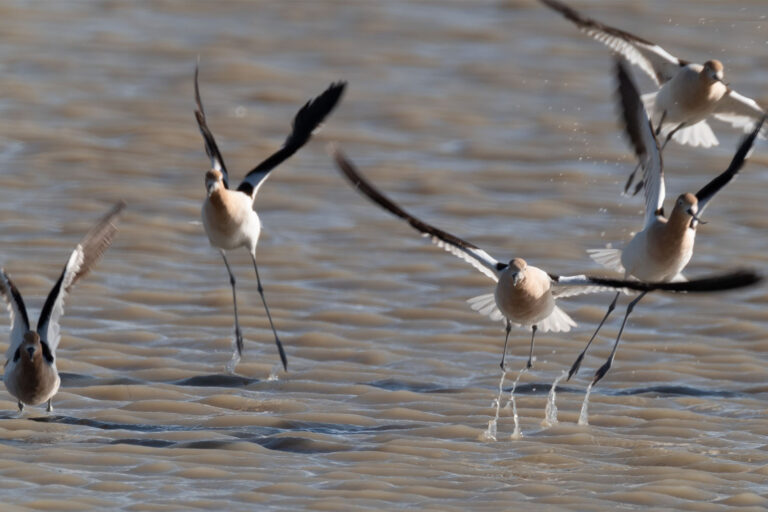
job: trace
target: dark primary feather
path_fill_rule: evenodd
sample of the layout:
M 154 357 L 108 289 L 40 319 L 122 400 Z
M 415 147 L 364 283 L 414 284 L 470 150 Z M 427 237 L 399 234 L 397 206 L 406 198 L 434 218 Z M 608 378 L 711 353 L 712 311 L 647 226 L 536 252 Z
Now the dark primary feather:
M 21 318 L 20 319 L 12 318 L 12 322 L 21 321 L 23 329 L 21 333 L 28 331 L 30 326 L 25 304 L 19 291 L 9 276 L 4 270 L 0 269 L 3 278 L 7 284 L 7 286 L 0 286 L 0 291 L 8 304 Z
M 766 119 L 765 114 L 756 124 L 752 132 L 743 139 L 727 170 L 722 173 L 708 183 L 695 194 L 698 201 L 698 213 L 701 214 L 707 204 L 717 193 L 721 189 L 732 180 L 742 167 Z
M 237 189 L 251 196 L 266 177 L 269 172 L 292 155 L 308 142 L 314 130 L 318 127 L 337 105 L 346 87 L 346 82 L 341 81 L 333 83 L 320 95 L 306 103 L 298 112 L 293 119 L 291 132 L 280 149 L 255 167 L 247 174 Z
M 642 159 L 647 155 L 649 148 L 646 148 L 642 134 L 639 130 L 641 123 L 641 118 L 644 107 L 638 91 L 626 68 L 620 59 L 616 59 L 616 72 L 618 84 L 617 92 L 624 122 L 624 131 L 628 136 L 637 156 Z M 651 125 L 651 133 L 653 133 L 653 129 Z
M 663 215 L 664 187 L 663 159 L 659 145 L 650 120 L 647 115 L 646 111 L 638 90 L 622 59 L 618 58 L 615 61 L 618 86 L 617 91 L 624 124 L 624 130 L 634 149 L 639 163 L 643 170 L 643 179 L 639 186 L 645 187 L 645 222 L 646 226 L 654 221 L 656 216 Z
M 212 168 L 219 168 L 223 175 L 223 180 L 225 188 L 229 188 L 228 181 L 228 173 L 222 156 L 219 150 L 212 133 L 208 127 L 200 97 L 198 81 L 199 67 L 196 65 L 194 76 L 194 87 L 195 99 L 197 108 L 195 114 L 199 129 L 204 139 L 206 153 L 210 159 Z
M 620 53 L 639 66 L 660 84 L 672 78 L 679 68 L 688 64 L 688 63 L 670 54 L 656 44 L 620 29 L 606 25 L 583 15 L 570 7 L 557 0 L 539 0 L 545 5 L 558 12 L 574 24 L 582 31 L 594 39 L 607 45 L 615 52 Z
M 333 154 L 338 167 L 347 179 L 359 190 L 371 200 L 396 216 L 405 220 L 415 229 L 425 235 L 432 237 L 433 241 L 455 255 L 463 259 L 485 274 L 497 280 L 496 272 L 503 270 L 507 265 L 499 262 L 477 246 L 422 221 L 405 211 L 379 191 L 359 173 L 352 163 L 337 149 Z
M 688 292 L 692 293 L 725 291 L 755 285 L 763 280 L 763 276 L 754 270 L 741 269 L 727 273 L 680 282 L 644 282 L 640 281 L 593 277 L 588 278 L 596 285 L 615 287 L 621 287 L 638 291 L 655 291 Z
M 100 219 L 98 223 L 89 230 L 77 246 L 82 250 L 83 258 L 82 262 L 64 290 L 61 289 L 68 269 L 66 265 L 46 299 L 39 318 L 37 330 L 42 339 L 47 341 L 46 333 L 51 315 L 56 302 L 60 295 L 68 293 L 71 288 L 78 280 L 86 275 L 109 247 L 117 230 L 115 222 L 126 205 L 124 201 L 120 201 L 113 206 L 111 210 Z
M 416 218 L 401 208 L 384 195 L 362 176 L 345 156 L 338 150 L 335 155 L 336 162 L 338 166 L 353 185 L 380 206 L 397 216 L 405 220 L 414 228 L 424 234 L 433 236 L 458 247 L 473 249 L 479 249 L 473 244 L 428 224 Z
M 598 30 L 619 38 L 644 44 L 650 46 L 656 46 L 651 42 L 625 31 L 605 25 L 597 21 L 582 15 L 577 11 L 557 0 L 539 0 L 544 4 L 553 9 L 559 12 L 567 19 L 571 21 L 581 28 L 585 30 L 593 29 Z

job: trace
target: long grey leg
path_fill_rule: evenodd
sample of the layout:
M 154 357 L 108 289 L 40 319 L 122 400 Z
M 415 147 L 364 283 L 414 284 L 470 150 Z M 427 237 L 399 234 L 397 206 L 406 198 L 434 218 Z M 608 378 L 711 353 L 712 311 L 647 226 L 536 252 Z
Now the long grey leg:
M 593 378 L 592 384 L 593 386 L 600 380 L 601 380 L 610 368 L 613 360 L 625 326 L 628 318 L 634 307 L 646 294 L 648 292 L 642 292 L 639 296 L 629 303 L 620 329 L 618 335 L 608 359 L 596 372 Z
M 219 250 L 223 259 L 229 275 L 232 291 L 234 314 L 235 326 L 236 344 L 238 355 L 242 356 L 243 348 L 243 341 L 239 322 L 235 286 L 236 288 L 236 281 L 226 258 L 224 250 Z
M 627 194 L 629 189 L 633 183 L 636 173 L 640 169 L 641 165 L 639 162 L 629 176 L 625 184 L 624 189 L 624 194 Z M 638 183 L 635 193 L 636 194 L 638 190 L 642 188 L 642 181 Z
M 505 370 L 505 362 L 506 350 L 509 336 L 511 329 L 511 324 L 507 319 L 506 323 L 505 332 L 506 332 L 504 345 L 502 357 L 501 361 L 500 366 L 503 371 Z
M 532 356 L 533 352 L 535 335 L 538 328 L 537 325 L 533 325 L 532 328 L 532 333 L 529 353 L 529 357 L 528 359 L 526 368 L 529 369 L 532 367 Z
M 53 411 L 52 402 L 52 398 L 48 400 L 47 405 L 46 411 L 50 413 L 51 412 Z
M 19 412 L 20 413 L 22 413 L 24 408 L 24 407 L 23 403 L 19 400 L 17 400 L 17 404 Z
M 265 308 L 266 313 L 272 330 L 274 335 L 276 344 L 278 349 L 281 361 L 286 372 L 287 370 L 287 358 L 282 344 L 275 329 L 270 312 L 265 297 L 255 257 L 255 254 L 251 253 L 253 264 L 257 279 L 258 289 Z
M 569 380 L 576 373 L 577 373 L 588 349 L 609 316 L 614 309 L 618 298 L 621 292 L 617 292 L 614 298 L 610 304 L 603 318 L 599 324 L 596 330 L 581 353 L 579 355 L 569 371 L 567 380 Z

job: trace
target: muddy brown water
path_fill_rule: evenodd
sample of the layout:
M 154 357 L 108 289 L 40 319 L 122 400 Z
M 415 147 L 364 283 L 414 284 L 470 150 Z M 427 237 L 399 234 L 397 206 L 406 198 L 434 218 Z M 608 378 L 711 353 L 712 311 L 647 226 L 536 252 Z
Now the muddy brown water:
M 717 296 L 651 296 L 637 308 L 611 373 L 592 393 L 589 427 L 575 425 L 590 373 L 602 363 L 620 321 L 614 316 L 578 376 L 558 389 L 559 425 L 541 427 L 549 384 L 574 360 L 611 296 L 574 297 L 561 304 L 580 325 L 570 334 L 543 334 L 537 341 L 535 368 L 519 383 L 518 402 L 523 438 L 511 441 L 511 410 L 502 408 L 497 443 L 479 440 L 493 412 L 503 328 L 467 308 L 466 299 L 492 290 L 491 281 L 359 197 L 338 175 L 323 147 L 335 140 L 374 182 L 414 213 L 507 259 L 517 255 L 558 274 L 599 270 L 584 249 L 625 242 L 641 225 L 642 201 L 618 195 L 633 159 L 616 125 L 610 52 L 534 1 L 444 1 L 118 2 L 1 3 L 0 110 L 0 227 L 1 259 L 35 316 L 74 243 L 110 203 L 122 197 L 129 205 L 113 248 L 68 299 L 58 360 L 63 379 L 53 415 L 32 407 L 20 418 L 7 391 L 0 395 L 0 497 L 4 510 L 456 510 L 605 510 L 649 508 L 711 511 L 737 506 L 759 510 L 768 506 L 768 396 L 766 286 Z M 298 106 L 338 78 L 350 81 L 341 107 L 312 142 L 271 176 L 255 202 L 265 227 L 257 255 L 270 306 L 288 353 L 290 371 L 270 380 L 278 359 L 245 251 L 230 257 L 238 282 L 247 354 L 232 376 L 223 371 L 231 353 L 231 299 L 225 270 L 198 220 L 207 161 L 193 115 L 192 72 L 199 54 L 203 103 L 234 180 L 279 145 Z M 649 2 L 581 1 L 573 5 L 597 18 L 661 43 L 671 52 L 692 60 L 722 59 L 732 86 L 768 105 L 768 7 L 762 0 Z M 710 205 L 688 276 L 740 266 L 766 268 L 768 149 L 762 141 L 740 177 Z M 696 189 L 727 166 L 740 135 L 714 122 L 721 146 L 708 150 L 670 146 L 664 154 L 670 195 Z M 513 365 L 524 365 L 529 333 L 515 329 L 509 350 Z

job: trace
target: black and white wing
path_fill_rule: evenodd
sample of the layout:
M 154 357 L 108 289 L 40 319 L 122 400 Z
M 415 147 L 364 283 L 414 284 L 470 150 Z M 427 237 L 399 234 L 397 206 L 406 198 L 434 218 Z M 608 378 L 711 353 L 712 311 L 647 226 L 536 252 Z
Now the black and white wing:
M 585 275 L 565 276 L 561 276 L 549 273 L 549 275 L 552 280 L 551 287 L 552 296 L 556 299 L 565 297 L 569 297 L 586 294 L 600 293 L 614 291 L 620 291 L 624 293 L 629 293 L 629 289 L 621 286 L 613 286 L 597 284 L 589 277 Z
M 582 15 L 577 11 L 557 0 L 540 0 L 543 4 L 560 13 L 567 19 L 572 22 L 583 32 L 594 39 L 604 44 L 627 59 L 631 63 L 637 65 L 659 85 L 663 84 L 672 78 L 686 62 L 675 57 L 658 45 L 622 30 L 608 26 Z
M 10 343 L 6 353 L 6 361 L 11 360 L 14 354 L 23 341 L 23 335 L 30 329 L 28 317 L 24 302 L 20 293 L 4 269 L 0 269 L 0 293 L 6 301 L 8 308 L 11 324 L 11 330 Z
M 754 128 L 754 123 L 764 116 L 766 112 L 756 101 L 733 90 L 729 89 L 727 94 L 718 102 L 714 116 L 720 120 L 729 123 L 733 126 L 749 133 Z M 768 127 L 760 132 L 763 137 L 768 136 Z
M 644 104 L 632 79 L 623 63 L 617 59 L 616 64 L 619 101 L 621 108 L 625 131 L 633 147 L 639 163 L 643 170 L 643 186 L 645 193 L 645 219 L 644 226 L 647 227 L 655 221 L 656 216 L 663 214 L 663 205 L 665 197 L 665 187 L 663 173 L 663 163 L 660 149 L 650 121 L 647 115 Z
M 211 161 L 211 168 L 220 171 L 223 176 L 224 187 L 229 188 L 228 177 L 228 173 L 222 157 L 212 133 L 208 127 L 200 97 L 198 81 L 199 65 L 196 64 L 194 78 L 194 89 L 196 105 L 195 115 L 199 129 L 204 139 L 206 153 Z
M 733 179 L 743 166 L 751 151 L 756 138 L 760 132 L 766 119 L 764 114 L 760 119 L 753 127 L 752 132 L 743 139 L 728 168 L 722 173 L 708 183 L 695 194 L 698 201 L 698 208 L 697 215 L 700 216 L 708 204 L 715 195 Z
M 71 288 L 78 280 L 86 275 L 109 247 L 117 230 L 115 221 L 126 205 L 121 201 L 114 206 L 83 238 L 72 253 L 65 266 L 59 278 L 50 292 L 41 311 L 37 327 L 37 331 L 43 341 L 48 343 L 51 353 L 54 354 L 60 340 L 60 331 L 59 324 L 63 311 L 64 301 Z
M 331 84 L 323 93 L 306 103 L 298 112 L 293 120 L 291 132 L 280 149 L 258 165 L 248 173 L 240 184 L 237 190 L 244 192 L 254 198 L 259 188 L 272 170 L 292 155 L 307 143 L 314 131 L 332 111 L 338 103 L 346 86 L 346 82 L 337 82 Z
M 571 279 L 570 285 L 576 285 L 579 279 L 584 279 L 584 286 L 606 286 L 612 288 L 626 289 L 643 292 L 658 291 L 695 293 L 718 292 L 733 290 L 758 284 L 764 279 L 763 275 L 756 271 L 747 269 L 741 269 L 730 272 L 706 277 L 690 279 L 686 281 L 660 282 L 646 282 L 640 281 L 582 276 L 560 277 L 560 280 Z
M 470 243 L 426 223 L 416 218 L 401 208 L 379 191 L 361 175 L 354 165 L 344 155 L 341 151 L 335 150 L 333 155 L 339 169 L 352 185 L 373 202 L 396 216 L 405 220 L 415 229 L 424 235 L 429 237 L 433 243 L 469 263 L 498 283 L 498 273 L 505 268 L 506 264 L 500 262 L 478 247 Z

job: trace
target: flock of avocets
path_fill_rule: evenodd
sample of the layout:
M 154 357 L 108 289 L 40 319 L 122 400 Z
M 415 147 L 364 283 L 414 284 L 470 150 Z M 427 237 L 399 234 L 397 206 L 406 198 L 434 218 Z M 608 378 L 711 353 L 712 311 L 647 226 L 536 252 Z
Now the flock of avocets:
M 526 370 L 532 365 L 536 331 L 568 332 L 576 323 L 555 304 L 558 298 L 589 293 L 616 291 L 598 327 L 569 370 L 568 378 L 577 372 L 588 348 L 615 306 L 621 292 L 639 294 L 629 303 L 608 360 L 596 371 L 588 389 L 606 375 L 612 363 L 627 320 L 634 307 L 649 291 L 696 292 L 717 292 L 753 285 L 763 278 L 757 271 L 739 269 L 723 274 L 688 280 L 681 275 L 692 255 L 696 230 L 708 202 L 740 171 L 758 135 L 765 136 L 765 112 L 755 101 L 737 93 L 724 82 L 722 63 L 714 59 L 698 65 L 674 57 L 658 45 L 586 17 L 556 0 L 539 0 L 574 23 L 582 31 L 615 51 L 619 102 L 625 130 L 639 163 L 626 182 L 625 192 L 631 190 L 636 171 L 642 169 L 642 178 L 632 191 L 645 191 L 644 227 L 621 249 L 599 249 L 587 251 L 595 261 L 623 275 L 620 280 L 582 275 L 563 276 L 534 267 L 518 256 L 507 262 L 499 261 L 477 246 L 412 216 L 374 187 L 336 146 L 330 147 L 334 161 L 349 182 L 374 203 L 403 220 L 440 247 L 470 263 L 496 283 L 495 292 L 468 300 L 472 308 L 492 319 L 505 321 L 506 331 L 501 363 L 504 375 L 506 348 L 512 326 L 530 328 L 531 334 Z M 269 312 L 255 257 L 262 223 L 253 208 L 256 195 L 271 171 L 302 147 L 339 102 L 347 84 L 338 81 L 302 107 L 293 119 L 292 130 L 280 149 L 247 173 L 237 188 L 231 188 L 228 170 L 206 120 L 200 97 L 197 67 L 194 76 L 195 115 L 212 168 L 205 174 L 206 197 L 202 208 L 203 225 L 211 245 L 219 250 L 227 270 L 232 291 L 235 331 L 235 348 L 230 369 L 239 361 L 244 345 L 239 322 L 234 278 L 225 252 L 243 247 L 249 250 L 266 314 L 285 370 L 288 366 L 287 358 Z M 126 204 L 119 202 L 85 236 L 75 248 L 44 304 L 36 329 L 32 330 L 21 294 L 5 271 L 0 271 L 0 292 L 8 303 L 11 320 L 11 341 L 7 353 L 3 379 L 9 393 L 17 399 L 20 413 L 26 405 L 46 404 L 49 412 L 60 383 L 55 361 L 64 299 L 72 286 L 92 268 L 113 241 L 117 219 Z M 747 132 L 728 168 L 695 193 L 680 193 L 667 217 L 664 210 L 665 190 L 661 152 L 670 140 L 687 145 L 708 147 L 719 143 L 706 121 L 713 116 Z M 625 63 L 635 64 L 657 83 L 658 91 L 640 96 Z

